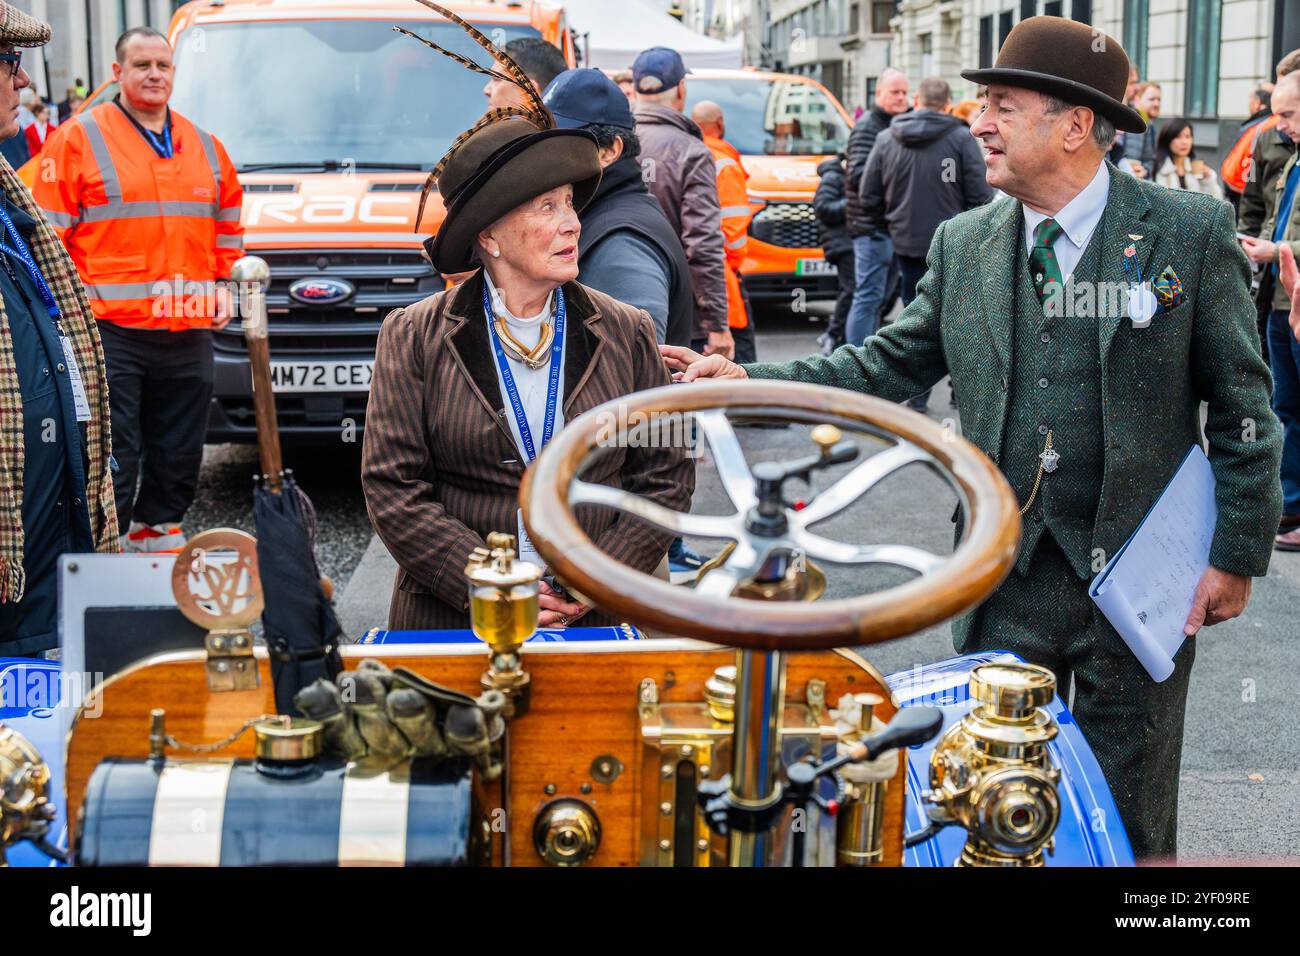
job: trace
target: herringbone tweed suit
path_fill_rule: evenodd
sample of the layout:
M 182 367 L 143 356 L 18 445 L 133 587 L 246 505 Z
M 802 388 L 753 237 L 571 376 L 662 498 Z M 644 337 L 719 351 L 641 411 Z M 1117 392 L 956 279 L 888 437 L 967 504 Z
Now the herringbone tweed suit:
M 388 315 L 380 331 L 364 441 L 362 483 L 372 525 L 399 565 L 389 615 L 390 629 L 464 628 L 470 624 L 464 567 L 470 554 L 493 531 L 516 533 L 519 487 L 525 464 L 510 432 L 482 303 L 482 272 L 454 288 Z M 561 401 L 566 422 L 623 394 L 669 384 L 648 314 L 572 281 L 564 285 L 567 316 Z M 683 447 L 604 449 L 581 476 L 586 480 L 624 488 L 676 511 L 688 511 L 694 487 L 694 466 Z M 581 506 L 575 513 L 586 534 L 614 559 L 651 574 L 665 557 L 672 536 L 609 509 Z M 596 609 L 581 617 L 582 627 L 614 623 Z
M 1088 580 L 1131 534 L 1194 443 L 1201 443 L 1200 404 L 1209 402 L 1204 436 L 1215 476 L 1218 514 L 1210 558 L 1223 571 L 1254 577 L 1266 574 L 1281 507 L 1278 482 L 1281 430 L 1270 408 L 1271 379 L 1257 347 L 1247 261 L 1235 242 L 1231 207 L 1211 197 L 1150 185 L 1111 168 L 1108 205 L 1070 284 L 1126 283 L 1125 250 L 1132 245 L 1144 280 L 1172 267 L 1182 282 L 1184 299 L 1140 329 L 1129 320 L 1126 301 L 1109 314 L 1044 319 L 1025 273 L 1024 219 L 1020 203 L 1009 198 L 953 218 L 936 231 L 916 299 L 898 319 L 861 347 L 841 347 L 831 357 L 745 366 L 749 376 L 815 382 L 902 401 L 925 390 L 949 373 L 960 401 L 963 434 L 1007 473 L 1022 504 L 1028 499 L 1043 438 L 1026 407 L 1066 419 L 1059 469 L 1045 478 L 1037 509 L 1026 516 L 1026 547 L 1011 577 L 983 606 L 953 622 L 957 650 L 1008 649 L 1055 670 L 1062 694 L 1074 678 L 1073 711 L 1107 776 L 1135 850 L 1142 857 L 1175 852 L 1178 773 L 1185 695 L 1195 642 L 1184 643 L 1172 678 L 1155 684 L 1085 594 Z M 1059 382 L 1070 395 L 1095 394 L 1101 406 L 1068 409 L 1069 400 L 1043 405 L 1036 385 L 1047 395 Z M 1075 446 L 1100 450 L 1101 461 L 1072 462 L 1070 426 L 1076 428 Z

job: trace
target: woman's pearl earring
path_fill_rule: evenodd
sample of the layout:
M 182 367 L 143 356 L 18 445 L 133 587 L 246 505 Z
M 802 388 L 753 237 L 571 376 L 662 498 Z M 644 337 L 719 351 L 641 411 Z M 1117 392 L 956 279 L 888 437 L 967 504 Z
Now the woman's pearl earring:
M 494 250 L 491 255 L 495 258 L 499 258 L 500 254 L 500 250 Z

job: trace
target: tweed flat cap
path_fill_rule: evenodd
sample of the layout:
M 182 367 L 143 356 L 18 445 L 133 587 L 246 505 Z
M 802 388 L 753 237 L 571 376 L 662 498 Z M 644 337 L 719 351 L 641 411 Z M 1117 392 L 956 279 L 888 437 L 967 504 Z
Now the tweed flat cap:
M 38 47 L 47 44 L 51 38 L 51 29 L 49 25 L 0 0 L 0 43 L 10 43 L 17 47 Z

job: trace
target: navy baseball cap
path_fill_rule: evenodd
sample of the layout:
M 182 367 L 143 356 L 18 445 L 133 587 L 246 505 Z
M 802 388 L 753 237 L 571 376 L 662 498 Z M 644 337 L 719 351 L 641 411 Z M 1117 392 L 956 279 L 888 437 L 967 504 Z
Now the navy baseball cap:
M 691 71 L 687 69 L 679 53 L 675 50 L 665 47 L 653 47 L 640 53 L 633 65 L 633 78 L 634 88 L 637 92 L 651 94 L 664 92 L 676 86 Z
M 553 115 L 558 129 L 572 129 L 595 125 L 610 126 L 631 130 L 635 123 L 627 98 L 623 91 L 598 68 L 570 69 L 555 77 L 544 91 L 542 99 Z

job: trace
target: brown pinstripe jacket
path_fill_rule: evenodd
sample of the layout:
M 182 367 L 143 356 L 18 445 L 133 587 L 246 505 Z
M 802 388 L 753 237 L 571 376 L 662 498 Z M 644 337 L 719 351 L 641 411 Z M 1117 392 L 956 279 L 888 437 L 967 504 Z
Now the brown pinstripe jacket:
M 492 531 L 516 532 L 519 486 L 524 470 L 507 421 L 482 305 L 481 272 L 456 289 L 439 293 L 389 315 L 380 330 L 364 440 L 362 482 L 371 523 L 399 565 L 389 615 L 390 629 L 467 628 L 469 616 L 463 569 L 471 552 Z M 572 281 L 563 286 L 568 317 L 561 402 L 566 422 L 620 395 L 669 383 L 648 314 Z M 674 510 L 688 511 L 694 487 L 694 465 L 681 448 L 626 448 L 606 450 L 584 473 L 584 479 L 627 489 Z M 649 574 L 661 563 L 672 537 L 608 509 L 583 507 L 576 513 L 586 533 L 610 556 Z M 595 608 L 581 619 L 583 627 L 612 623 Z

